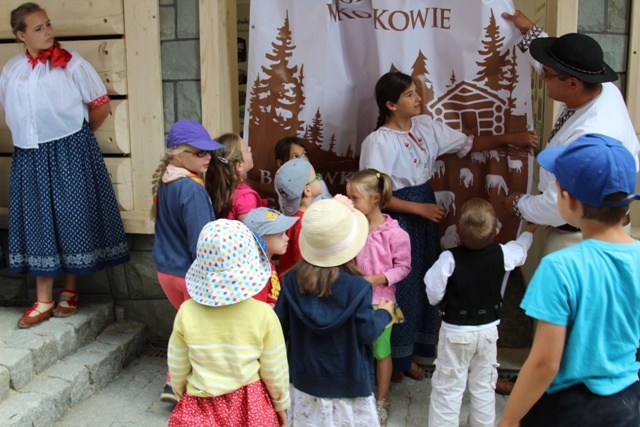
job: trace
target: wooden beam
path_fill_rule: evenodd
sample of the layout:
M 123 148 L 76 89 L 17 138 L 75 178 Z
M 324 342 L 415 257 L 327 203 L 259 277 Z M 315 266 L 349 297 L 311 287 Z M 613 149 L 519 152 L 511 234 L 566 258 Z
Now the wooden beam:
M 123 34 L 124 29 L 122 0 L 101 0 L 97 1 L 75 0 L 38 0 L 37 2 L 47 13 L 52 22 L 57 37 L 89 36 L 96 35 L 114 35 Z M 23 1 L 5 0 L 0 0 L 0 39 L 15 39 L 9 24 L 11 11 L 20 5 Z
M 640 2 L 634 1 L 631 5 L 631 11 L 629 45 L 629 49 L 626 87 L 626 101 L 630 116 L 635 128 L 636 135 L 640 135 L 640 31 Z M 632 235 L 640 240 L 640 203 L 631 203 L 631 215 Z M 640 190 L 640 179 L 636 188 Z
M 213 136 L 230 131 L 239 132 L 239 115 L 237 49 L 237 13 L 235 0 L 199 0 L 200 55 L 202 123 Z
M 131 150 L 130 145 L 129 129 L 128 104 L 128 100 L 111 100 L 111 107 L 112 111 L 95 134 L 100 146 L 101 152 L 105 154 L 129 154 Z M 4 110 L 0 106 L 0 153 L 13 153 L 13 146 L 11 133 L 3 119 L 4 115 Z
M 127 223 L 129 216 L 123 215 L 126 230 L 137 233 L 153 233 L 153 227 L 150 217 L 150 210 L 152 206 L 151 179 L 164 153 L 164 131 L 160 44 L 159 15 L 158 0 L 124 0 L 126 56 L 128 73 L 129 116 L 131 147 L 134 210 L 138 212 L 133 223 Z

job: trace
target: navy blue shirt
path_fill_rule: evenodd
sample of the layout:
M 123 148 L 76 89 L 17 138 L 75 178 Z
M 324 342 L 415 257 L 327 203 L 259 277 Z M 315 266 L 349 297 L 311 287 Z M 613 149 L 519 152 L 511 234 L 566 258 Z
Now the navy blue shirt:
M 391 320 L 391 316 L 385 309 L 374 310 L 372 306 L 372 285 L 362 277 L 343 270 L 331 289 L 331 295 L 322 298 L 309 294 L 301 294 L 298 286 L 296 270 L 292 270 L 284 277 L 281 290 L 275 310 L 280 320 L 288 347 L 288 358 L 290 379 L 296 389 L 317 397 L 328 398 L 345 398 L 368 397 L 373 393 L 371 382 L 373 363 L 371 346 Z
M 204 225 L 215 219 L 211 202 L 205 187 L 192 179 L 186 177 L 167 183 L 161 182 L 158 189 L 158 198 L 155 226 L 155 235 L 152 253 L 158 271 L 184 278 L 192 262 L 196 259 L 198 237 Z

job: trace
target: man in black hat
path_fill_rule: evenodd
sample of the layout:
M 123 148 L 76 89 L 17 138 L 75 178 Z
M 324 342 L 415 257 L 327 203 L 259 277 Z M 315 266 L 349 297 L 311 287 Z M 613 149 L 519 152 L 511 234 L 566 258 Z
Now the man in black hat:
M 511 15 L 503 12 L 502 17 L 516 26 L 524 36 L 519 45 L 521 51 L 530 53 L 533 65 L 545 83 L 548 97 L 561 103 L 560 110 L 546 147 L 569 144 L 583 134 L 598 133 L 620 140 L 633 155 L 638 165 L 639 144 L 621 93 L 613 83 L 618 77 L 615 71 L 603 61 L 603 50 L 595 40 L 585 34 L 571 33 L 558 37 L 549 37 L 525 15 L 518 11 Z M 566 224 L 556 206 L 557 194 L 554 175 L 541 169 L 539 183 L 540 195 L 512 193 L 505 200 L 505 208 L 510 212 L 528 221 L 548 226 L 545 254 L 579 242 L 582 238 L 579 230 Z
M 599 133 L 620 140 L 633 155 L 638 169 L 638 155 L 640 147 L 621 93 L 613 83 L 618 77 L 615 71 L 603 61 L 603 50 L 595 40 L 585 34 L 571 33 L 558 37 L 549 37 L 525 15 L 518 11 L 511 15 L 503 12 L 502 18 L 514 24 L 524 37 L 518 46 L 524 52 L 529 52 L 532 64 L 546 84 L 547 94 L 551 99 L 561 102 L 559 113 L 545 148 L 570 144 L 580 136 L 591 133 Z M 583 239 L 580 230 L 565 223 L 557 208 L 557 193 L 555 175 L 541 168 L 538 183 L 539 195 L 512 193 L 503 202 L 507 211 L 525 220 L 538 224 L 547 225 L 545 245 L 545 254 L 579 243 Z M 502 394 L 509 394 L 513 386 L 513 380 L 499 380 L 495 391 Z

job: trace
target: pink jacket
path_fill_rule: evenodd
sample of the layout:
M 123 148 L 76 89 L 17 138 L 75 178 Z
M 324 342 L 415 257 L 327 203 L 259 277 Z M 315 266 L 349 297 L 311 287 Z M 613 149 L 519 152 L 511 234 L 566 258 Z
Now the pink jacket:
M 378 304 L 382 297 L 395 302 L 395 296 L 396 284 L 405 278 L 411 272 L 411 250 L 409 234 L 401 228 L 397 221 L 385 214 L 385 222 L 370 231 L 366 244 L 356 258 L 356 264 L 362 273 L 366 275 L 379 274 L 384 274 L 388 282 L 388 286 L 378 285 L 373 287 L 373 304 Z

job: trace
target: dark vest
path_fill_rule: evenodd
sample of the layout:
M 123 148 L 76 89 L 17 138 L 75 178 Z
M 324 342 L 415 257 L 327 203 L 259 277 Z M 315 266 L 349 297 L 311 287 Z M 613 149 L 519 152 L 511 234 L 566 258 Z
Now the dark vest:
M 500 308 L 502 300 L 500 292 L 505 274 L 503 252 L 499 244 L 492 244 L 480 250 L 473 250 L 463 246 L 450 249 L 455 262 L 455 269 L 449 279 L 444 297 L 440 305 L 442 320 L 452 325 L 481 325 L 490 323 L 500 318 Z

